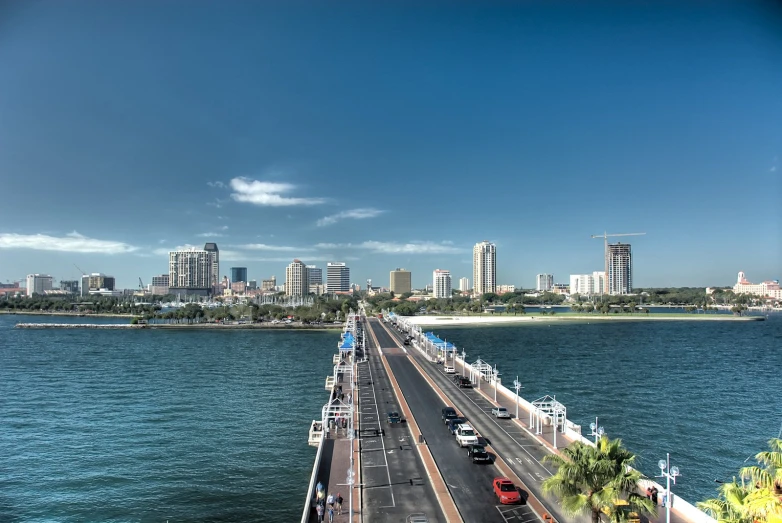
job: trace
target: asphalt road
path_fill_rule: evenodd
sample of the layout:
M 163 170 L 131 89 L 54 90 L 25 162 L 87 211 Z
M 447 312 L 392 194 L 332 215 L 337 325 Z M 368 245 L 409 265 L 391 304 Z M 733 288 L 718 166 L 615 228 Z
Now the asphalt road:
M 465 522 L 524 522 L 539 521 L 526 506 L 511 507 L 499 505 L 492 489 L 492 478 L 502 475 L 494 465 L 474 464 L 466 457 L 466 449 L 460 448 L 441 419 L 441 410 L 446 404 L 422 377 L 403 351 L 394 349 L 383 351 L 393 372 L 444 479 Z M 400 346 L 374 318 L 369 324 L 383 349 Z M 483 413 L 477 410 L 466 410 L 467 417 L 471 420 L 474 412 L 478 417 Z

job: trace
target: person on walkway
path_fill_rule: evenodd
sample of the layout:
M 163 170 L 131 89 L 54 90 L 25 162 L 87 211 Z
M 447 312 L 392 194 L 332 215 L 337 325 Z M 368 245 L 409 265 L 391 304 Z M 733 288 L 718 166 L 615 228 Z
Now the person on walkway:
M 334 495 L 330 493 L 328 496 L 327 500 L 327 504 L 329 508 L 333 510 L 335 499 Z
M 342 505 L 343 499 L 340 493 L 338 492 L 336 497 L 335 500 L 335 508 L 338 512 L 338 514 L 342 515 Z
M 316 507 L 316 510 L 318 518 L 318 523 L 323 523 L 324 509 L 323 505 L 319 503 Z
M 329 523 L 333 523 L 334 519 L 334 510 L 333 506 L 330 506 L 328 510 L 329 519 Z

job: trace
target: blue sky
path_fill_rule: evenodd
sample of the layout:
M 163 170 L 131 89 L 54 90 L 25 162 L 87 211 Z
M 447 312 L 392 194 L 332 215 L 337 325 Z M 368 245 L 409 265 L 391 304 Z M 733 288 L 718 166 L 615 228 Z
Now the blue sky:
M 246 265 L 250 278 L 283 277 L 286 264 L 295 257 L 324 267 L 327 261 L 347 261 L 355 283 L 388 284 L 388 271 L 399 266 L 412 270 L 414 286 L 428 283 L 435 268 L 450 269 L 454 279 L 471 275 L 471 245 L 485 239 L 497 243 L 499 282 L 532 287 L 536 272 L 554 273 L 556 281 L 602 268 L 602 242 L 589 237 L 602 232 L 647 232 L 633 241 L 636 286 L 728 285 L 742 269 L 751 281 L 782 277 L 782 182 L 782 10 L 770 2 L 571 3 L 559 2 L 315 2 L 42 2 L 4 3 L 0 8 L 0 175 L 4 216 L 0 223 L 0 280 L 13 280 L 35 271 L 70 280 L 82 270 L 112 274 L 127 288 L 167 271 L 167 250 L 214 240 L 223 253 L 221 273 Z

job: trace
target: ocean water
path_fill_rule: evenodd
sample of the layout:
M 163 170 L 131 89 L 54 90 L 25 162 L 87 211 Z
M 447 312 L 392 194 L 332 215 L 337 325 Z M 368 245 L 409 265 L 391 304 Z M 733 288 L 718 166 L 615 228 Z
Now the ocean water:
M 503 381 L 510 389 L 517 375 L 522 384 L 521 396 L 531 401 L 550 394 L 567 407 L 568 419 L 581 425 L 585 436 L 596 416 L 610 438 L 619 437 L 638 457 L 639 470 L 652 477 L 661 473 L 656 463 L 670 452 L 672 465 L 679 466 L 682 475 L 672 491 L 692 503 L 717 495 L 715 479 L 728 482 L 746 462 L 753 463 L 751 456 L 767 448 L 767 441 L 779 434 L 782 423 L 782 315 L 772 314 L 766 322 L 605 322 L 549 324 L 471 328 L 431 329 L 466 352 L 469 363 L 479 358 L 497 367 Z
M 298 521 L 315 453 L 306 441 L 309 425 L 327 398 L 323 385 L 337 341 L 337 331 L 13 330 L 15 321 L 87 321 L 83 319 L 0 316 L 0 522 L 29 522 Z M 496 364 L 508 384 L 519 374 L 527 400 L 551 393 L 567 406 L 569 417 L 586 428 L 596 414 L 610 436 L 621 437 L 639 457 L 642 471 L 656 473 L 656 462 L 668 452 L 684 474 L 674 490 L 691 502 L 713 495 L 716 479 L 731 479 L 746 457 L 764 448 L 766 440 L 777 435 L 782 418 L 779 369 L 782 362 L 782 317 L 756 323 L 688 322 L 565 324 L 442 329 L 436 331 L 467 350 L 470 362 L 479 357 Z
M 69 321 L 49 318 L 0 316 L 0 521 L 116 522 L 213 521 L 298 521 L 316 450 L 307 445 L 308 428 L 327 398 L 323 385 L 337 341 L 336 331 L 279 331 L 27 330 L 11 329 L 16 321 Z

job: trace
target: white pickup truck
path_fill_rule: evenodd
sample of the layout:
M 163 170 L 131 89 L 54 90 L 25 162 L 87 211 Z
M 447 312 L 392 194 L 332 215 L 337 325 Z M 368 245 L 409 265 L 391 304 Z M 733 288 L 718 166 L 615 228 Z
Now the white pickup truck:
M 462 424 L 457 427 L 455 434 L 457 442 L 461 448 L 470 445 L 478 444 L 478 438 L 476 433 L 474 429 L 468 424 Z

